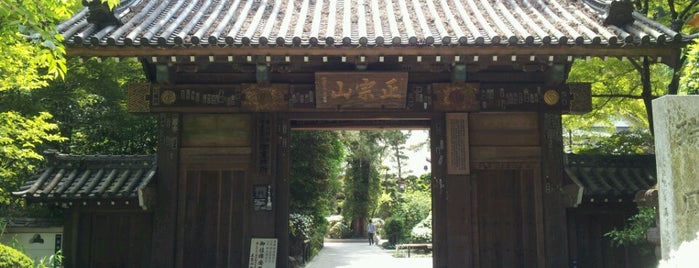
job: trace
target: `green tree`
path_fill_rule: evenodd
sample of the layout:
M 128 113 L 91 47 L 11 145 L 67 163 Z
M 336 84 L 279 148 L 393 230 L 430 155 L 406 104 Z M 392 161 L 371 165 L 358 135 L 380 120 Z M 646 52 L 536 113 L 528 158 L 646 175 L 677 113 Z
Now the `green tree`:
M 290 175 L 290 250 L 293 256 L 302 254 L 304 241 L 310 239 L 313 252 L 317 251 L 322 247 L 323 241 L 328 225 L 326 217 L 330 215 L 335 202 L 336 196 L 340 188 L 339 179 L 344 158 L 344 147 L 337 132 L 327 131 L 293 131 L 291 135 L 290 149 L 292 156 Z
M 66 20 L 79 8 L 79 1 L 23 0 L 4 1 L 0 2 L 0 91 L 17 88 L 32 89 L 46 86 L 48 81 L 58 78 L 63 78 L 67 70 L 65 59 L 65 49 L 63 45 L 63 36 L 57 32 L 56 25 L 60 22 Z M 120 0 L 101 0 L 113 8 L 118 4 Z
M 293 156 L 291 167 L 290 191 L 291 195 L 290 210 L 296 213 L 308 214 L 318 218 L 323 218 L 330 215 L 337 194 L 340 189 L 339 181 L 345 150 L 337 132 L 327 131 L 293 131 L 291 138 L 290 149 Z
M 687 22 L 699 11 L 699 1 L 695 0 L 642 0 L 633 2 L 637 11 L 658 21 L 668 26 L 673 30 L 677 32 L 691 33 L 695 26 Z M 648 57 L 643 57 L 640 61 L 630 60 L 640 75 L 642 81 L 643 91 L 642 95 L 648 115 L 649 125 L 652 131 L 653 126 L 652 117 L 652 99 L 657 97 L 653 95 L 653 87 L 650 81 L 653 71 Z M 672 70 L 665 92 L 674 95 L 679 94 L 681 76 L 684 68 L 695 68 L 695 66 L 687 65 L 687 48 L 677 56 L 679 59 L 679 63 L 676 69 Z M 694 38 L 699 37 L 699 35 L 693 35 Z
M 641 129 L 634 129 L 636 130 L 623 131 L 617 132 L 608 137 L 596 137 L 599 138 L 586 144 L 582 144 L 574 153 L 593 154 L 631 155 L 634 154 L 654 154 L 654 145 L 653 138 L 648 131 Z
M 345 196 L 342 213 L 345 219 L 349 219 L 356 236 L 361 236 L 364 232 L 367 217 L 373 217 L 369 213 L 374 211 L 380 191 L 379 182 L 379 167 L 381 166 L 379 156 L 381 155 L 382 149 L 378 143 L 380 135 L 378 131 L 357 131 L 353 132 L 346 132 L 344 137 L 347 144 L 348 152 L 346 174 L 344 180 L 344 187 L 343 191 Z
M 406 149 L 406 143 L 412 133 L 399 130 L 386 130 L 380 132 L 380 140 L 386 147 L 385 149 L 386 153 L 395 165 L 397 172 L 397 178 L 401 184 L 403 180 L 405 161 L 408 161 L 408 157 L 405 153 Z
M 54 148 L 64 153 L 85 154 L 143 154 L 154 153 L 156 144 L 156 118 L 150 114 L 137 114 L 129 113 L 126 108 L 126 88 L 128 84 L 144 80 L 139 62 L 130 60 L 118 62 L 110 60 L 100 62 L 93 60 L 81 62 L 74 58 L 69 63 L 70 68 L 65 80 L 54 80 L 46 87 L 32 90 L 16 89 L 0 92 L 0 106 L 28 115 L 44 111 L 52 114 L 59 127 L 61 134 L 68 139 L 61 144 L 53 144 Z
M 687 66 L 684 71 L 681 81 L 683 91 L 689 94 L 699 94 L 699 44 L 693 44 L 688 48 L 687 57 Z
M 16 0 L 18 1 L 0 1 L 0 144 L 2 148 L 0 152 L 0 203 L 3 215 L 8 216 L 7 212 L 18 203 L 9 204 L 9 192 L 15 189 L 41 164 L 42 157 L 40 153 L 44 148 L 53 147 L 63 141 L 59 132 L 60 122 L 56 122 L 52 114 L 30 98 L 22 99 L 33 94 L 30 90 L 45 87 L 55 78 L 64 78 L 66 73 L 65 52 L 62 42 L 62 36 L 57 33 L 55 26 L 59 21 L 68 19 L 73 10 L 78 9 L 77 1 Z M 107 1 L 113 8 L 119 0 Z M 60 107 L 65 110 L 70 110 L 71 106 Z
M 125 88 L 128 83 L 143 80 L 138 62 L 128 61 L 117 63 L 113 61 L 99 62 L 92 60 L 81 63 L 74 59 L 68 62 L 70 67 L 65 80 L 52 80 L 47 87 L 32 90 L 18 88 L 0 91 L 0 145 L 4 148 L 0 152 L 0 192 L 1 215 L 8 216 L 29 213 L 50 213 L 40 206 L 33 207 L 29 211 L 19 200 L 11 198 L 10 193 L 23 184 L 37 169 L 43 165 L 41 152 L 47 149 L 57 149 L 63 153 L 86 154 L 146 154 L 155 152 L 156 137 L 155 118 L 151 115 L 140 115 L 128 113 L 125 106 Z
M 0 149 L 0 183 L 0 215 L 8 216 L 10 210 L 21 206 L 21 204 L 12 201 L 17 199 L 12 199 L 11 192 L 23 184 L 25 180 L 40 164 L 43 157 L 38 153 L 44 146 L 48 142 L 58 142 L 64 140 L 58 133 L 58 126 L 50 121 L 51 115 L 47 113 L 40 113 L 34 116 L 25 117 L 18 113 L 9 111 L 11 112 L 0 112 Z
M 403 223 L 405 227 L 402 234 L 403 237 L 409 237 L 412 228 L 429 215 L 431 211 L 431 194 L 427 191 L 407 191 L 399 201 L 393 212 L 393 214 L 390 219 L 398 219 Z
M 696 68 L 696 64 L 691 62 L 692 48 L 681 51 L 677 56 L 679 64 L 676 69 L 662 64 L 651 64 L 652 60 L 646 57 L 632 58 L 622 61 L 615 59 L 604 60 L 598 59 L 587 61 L 576 61 L 571 70 L 568 82 L 593 82 L 593 112 L 580 117 L 565 120 L 564 124 L 573 129 L 602 124 L 608 126 L 610 121 L 622 119 L 629 120 L 639 127 L 644 126 L 652 132 L 653 125 L 652 118 L 652 100 L 660 96 L 668 94 L 677 94 L 683 92 L 692 92 L 693 89 L 686 86 L 688 81 L 680 83 L 682 75 L 686 75 Z M 687 21 L 699 11 L 699 1 L 693 0 L 642 0 L 633 2 L 636 10 L 666 25 L 675 31 L 687 34 L 697 30 Z M 691 36 L 697 39 L 699 35 L 695 34 Z

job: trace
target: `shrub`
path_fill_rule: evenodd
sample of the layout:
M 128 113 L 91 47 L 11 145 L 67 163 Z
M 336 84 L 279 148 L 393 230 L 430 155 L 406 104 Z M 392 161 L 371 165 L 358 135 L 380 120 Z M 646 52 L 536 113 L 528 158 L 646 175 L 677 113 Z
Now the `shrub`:
M 404 237 L 410 236 L 410 232 L 413 226 L 417 225 L 422 220 L 426 218 L 430 214 L 431 208 L 431 200 L 430 193 L 424 192 L 406 192 L 403 197 L 400 203 L 396 206 L 396 210 L 394 211 L 392 219 L 401 219 L 404 227 L 401 236 Z
M 420 243 L 432 243 L 432 218 L 431 214 L 419 223 L 413 227 L 410 236 L 411 242 Z
M 326 219 L 331 227 L 332 226 L 339 222 L 342 222 L 344 220 L 342 215 L 333 215 L 326 217 Z
M 623 229 L 615 229 L 605 234 L 605 236 L 612 238 L 612 244 L 616 246 L 620 246 L 624 245 L 629 246 L 647 244 L 646 236 L 647 230 L 655 224 L 655 208 L 649 207 L 640 207 L 638 213 L 632 216 L 628 219 L 629 225 Z
M 0 267 L 15 268 L 33 268 L 33 261 L 29 257 L 17 250 L 6 245 L 0 244 Z
M 290 252 L 291 256 L 309 258 L 321 249 L 323 245 L 323 237 L 327 228 L 327 222 L 324 218 L 316 219 L 308 215 L 293 213 L 289 214 Z M 311 256 L 306 256 L 305 245 L 307 239 L 310 243 Z
M 331 226 L 327 234 L 327 237 L 337 239 L 350 237 L 352 232 L 350 228 L 345 224 L 342 222 L 336 222 L 335 224 Z
M 387 220 L 384 226 L 383 230 L 384 234 L 388 237 L 389 244 L 394 245 L 401 240 L 404 232 L 404 223 L 402 219 L 398 218 L 392 218 Z

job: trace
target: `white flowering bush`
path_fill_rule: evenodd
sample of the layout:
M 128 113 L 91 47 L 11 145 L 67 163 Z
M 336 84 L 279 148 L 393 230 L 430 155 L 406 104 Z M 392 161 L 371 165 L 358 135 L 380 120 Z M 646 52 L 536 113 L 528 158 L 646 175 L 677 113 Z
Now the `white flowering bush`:
M 424 219 L 412 228 L 410 236 L 412 242 L 417 243 L 432 243 L 432 215 L 430 214 Z

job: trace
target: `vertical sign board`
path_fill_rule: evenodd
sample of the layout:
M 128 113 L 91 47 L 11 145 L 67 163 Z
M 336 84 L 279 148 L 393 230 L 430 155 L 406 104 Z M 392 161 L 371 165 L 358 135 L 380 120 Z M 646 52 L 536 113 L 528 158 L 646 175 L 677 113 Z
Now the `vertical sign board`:
M 469 154 L 468 118 L 468 113 L 447 113 L 446 116 L 447 163 L 447 174 L 452 175 L 470 175 Z
M 55 234 L 54 245 L 54 253 L 57 254 L 61 252 L 62 250 L 62 234 Z M 54 266 L 52 267 L 56 268 L 63 267 L 61 266 L 61 262 L 60 260 L 54 262 Z
M 251 240 L 250 253 L 249 264 L 248 268 L 276 268 L 277 250 L 277 244 L 278 242 L 276 238 L 252 238 Z

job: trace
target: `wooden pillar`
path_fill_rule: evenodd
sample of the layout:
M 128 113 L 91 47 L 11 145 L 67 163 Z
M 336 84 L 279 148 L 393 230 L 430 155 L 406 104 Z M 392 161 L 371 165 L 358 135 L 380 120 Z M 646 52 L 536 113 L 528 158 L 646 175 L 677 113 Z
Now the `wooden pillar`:
M 167 114 L 160 114 L 158 124 L 159 129 L 158 136 L 157 158 L 158 174 L 156 192 L 157 201 L 154 210 L 151 267 L 174 267 L 175 263 L 176 227 L 177 195 L 177 186 L 179 166 L 179 136 L 181 125 L 180 115 L 175 113 L 169 113 Z
M 444 118 L 443 113 L 432 117 L 430 134 L 431 152 L 431 165 L 432 179 L 431 183 L 433 220 L 433 268 L 446 268 L 448 264 L 448 251 L 446 222 L 447 216 L 445 183 L 446 185 L 446 167 L 444 160 L 445 156 L 446 136 L 444 132 Z
M 473 265 L 473 239 L 472 224 L 471 179 L 469 172 L 468 114 L 464 113 L 446 115 L 442 114 L 433 117 L 431 133 L 432 157 L 432 177 L 433 227 L 433 267 L 437 268 L 448 267 L 461 267 Z
M 290 187 L 289 183 L 290 175 L 290 155 L 289 150 L 290 134 L 290 122 L 287 114 L 278 113 L 276 119 L 277 154 L 276 159 L 277 165 L 275 183 L 276 187 L 275 212 L 275 235 L 278 239 L 277 260 L 277 267 L 282 268 L 287 268 L 289 263 L 289 211 Z
M 445 204 L 447 217 L 446 221 L 448 257 L 448 267 L 467 267 L 473 265 L 474 250 L 473 243 L 472 205 L 469 146 L 469 113 L 447 113 L 445 117 L 445 133 L 446 139 L 444 147 L 446 151 L 446 156 L 442 162 L 446 165 L 445 185 L 446 197 Z
M 246 241 L 244 257 L 249 257 L 251 238 L 277 238 L 277 253 L 276 268 L 288 268 L 289 256 L 288 248 L 289 244 L 288 226 L 289 212 L 289 151 L 288 144 L 290 135 L 289 130 L 289 120 L 287 116 L 281 113 L 255 113 L 254 118 L 253 131 L 255 139 L 253 140 L 254 148 L 253 159 L 250 176 L 250 193 L 253 187 L 263 185 L 270 185 L 272 189 L 272 210 L 257 210 L 251 205 L 248 222 L 251 229 Z
M 562 185 L 563 181 L 563 156 L 562 133 L 561 117 L 560 113 L 554 112 L 545 112 L 541 114 L 542 138 L 542 183 L 541 185 L 543 194 L 542 196 L 544 224 L 544 235 L 546 267 L 568 267 L 569 265 L 565 207 L 563 197 Z

